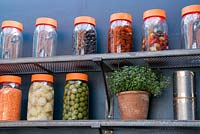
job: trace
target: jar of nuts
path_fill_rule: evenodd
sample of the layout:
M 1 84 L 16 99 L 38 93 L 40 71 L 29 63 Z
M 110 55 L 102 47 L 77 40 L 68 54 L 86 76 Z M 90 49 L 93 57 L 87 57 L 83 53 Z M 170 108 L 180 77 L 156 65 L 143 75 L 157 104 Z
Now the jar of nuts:
M 142 49 L 144 51 L 152 51 L 167 50 L 168 48 L 168 29 L 166 21 L 166 14 L 164 10 L 158 9 L 153 9 L 151 10 L 145 11 L 143 17 L 144 22 L 143 27 L 144 33 L 143 31 Z
M 132 23 L 132 16 L 130 14 L 126 13 L 114 13 L 116 14 L 112 14 L 110 18 L 110 27 L 108 35 L 108 52 L 111 53 L 131 52 L 133 47 L 133 31 L 131 23 Z
M 96 53 L 97 45 L 97 36 L 95 28 L 96 22 L 95 24 L 95 19 L 91 17 L 87 16 L 82 16 L 75 18 L 74 23 L 75 27 L 73 33 L 73 53 L 74 55 L 78 55 L 91 54 Z
M 182 28 L 182 42 L 183 48 L 188 49 L 195 49 L 200 48 L 200 5 L 189 5 L 191 6 L 187 6 L 182 9 L 182 20 L 181 24 Z
M 88 105 L 89 89 L 87 84 L 88 78 L 89 77 L 85 74 L 81 73 L 70 73 L 66 75 L 66 83 L 64 91 L 63 104 L 63 120 L 84 120 L 88 119 L 89 114 L 88 111 Z
M 28 101 L 27 120 L 53 120 L 53 116 L 54 98 L 53 80 L 53 76 L 48 74 L 36 74 L 32 75 L 32 83 L 29 90 Z

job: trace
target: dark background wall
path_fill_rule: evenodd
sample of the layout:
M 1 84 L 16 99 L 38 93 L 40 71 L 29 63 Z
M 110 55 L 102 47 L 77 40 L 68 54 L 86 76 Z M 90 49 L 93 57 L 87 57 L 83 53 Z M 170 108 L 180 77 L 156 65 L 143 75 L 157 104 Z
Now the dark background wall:
M 58 21 L 58 40 L 57 55 L 61 55 L 72 54 L 72 46 L 71 48 L 73 25 L 73 21 L 76 16 L 87 15 L 96 18 L 96 27 L 98 35 L 98 53 L 107 53 L 107 33 L 109 26 L 109 18 L 112 13 L 119 12 L 126 12 L 131 13 L 133 18 L 134 38 L 134 51 L 139 51 L 141 47 L 142 29 L 142 21 L 143 11 L 154 8 L 160 8 L 166 10 L 167 16 L 167 21 L 169 29 L 169 49 L 177 49 L 181 48 L 180 37 L 181 9 L 185 6 L 193 4 L 200 4 L 200 0 L 152 0 L 0 0 L 0 22 L 8 19 L 20 21 L 24 24 L 24 29 L 23 33 L 24 37 L 23 54 L 24 58 L 32 55 L 32 39 L 34 28 L 36 18 L 45 16 L 46 17 L 52 17 Z M 104 96 L 105 95 L 101 73 L 88 73 L 90 78 L 89 84 L 91 88 L 90 101 L 90 115 L 91 119 L 103 119 L 105 110 L 104 103 L 105 105 Z M 172 84 L 169 89 L 165 91 L 161 97 L 152 99 L 152 106 L 149 118 L 171 119 L 173 118 L 172 107 Z M 63 86 L 65 82 L 65 75 L 57 75 L 55 77 L 55 83 L 54 85 L 56 89 L 55 98 L 55 113 L 54 115 L 55 119 L 61 119 Z M 22 86 L 23 88 L 23 92 L 22 119 L 26 119 L 26 111 L 28 88 L 30 84 L 30 75 L 23 75 L 24 81 Z M 163 72 L 171 77 L 173 70 L 163 70 Z M 116 113 L 115 117 L 119 119 L 119 112 L 116 103 Z

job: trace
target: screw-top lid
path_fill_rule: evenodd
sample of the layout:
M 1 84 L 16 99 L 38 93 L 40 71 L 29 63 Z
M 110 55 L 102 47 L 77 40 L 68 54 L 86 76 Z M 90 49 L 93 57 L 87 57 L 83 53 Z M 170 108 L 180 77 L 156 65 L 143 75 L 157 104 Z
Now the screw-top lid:
M 66 81 L 71 80 L 79 80 L 88 81 L 88 75 L 83 73 L 68 73 L 70 74 L 66 74 Z
M 125 20 L 131 22 L 132 22 L 132 18 L 131 14 L 127 13 L 115 13 L 111 15 L 110 18 L 110 22 L 112 22 L 116 20 Z
M 11 27 L 19 29 L 21 31 L 23 31 L 23 24 L 19 22 L 10 20 L 7 20 L 2 22 L 2 27 L 1 25 L 2 29 L 7 27 Z
M 165 10 L 159 9 L 150 9 L 152 10 L 148 10 L 144 12 L 143 17 L 144 20 L 150 17 L 161 17 L 166 18 L 166 14 Z
M 95 19 L 89 16 L 78 16 L 80 17 L 76 17 L 74 20 L 74 25 L 81 24 L 82 23 L 86 23 L 91 24 L 95 26 L 96 24 Z
M 57 21 L 55 19 L 43 17 L 42 18 L 38 18 L 36 21 L 36 26 L 39 25 L 50 25 L 56 28 L 57 28 Z
M 195 13 L 200 13 L 200 5 L 189 5 L 191 6 L 187 6 L 183 8 L 182 9 L 182 16 L 184 16 L 188 14 Z
M 21 85 L 21 77 L 12 75 L 2 75 L 4 76 L 0 76 L 0 83 L 16 83 Z
M 53 76 L 48 74 L 36 74 L 32 75 L 32 77 L 31 81 L 33 82 L 36 81 L 45 81 L 53 83 Z

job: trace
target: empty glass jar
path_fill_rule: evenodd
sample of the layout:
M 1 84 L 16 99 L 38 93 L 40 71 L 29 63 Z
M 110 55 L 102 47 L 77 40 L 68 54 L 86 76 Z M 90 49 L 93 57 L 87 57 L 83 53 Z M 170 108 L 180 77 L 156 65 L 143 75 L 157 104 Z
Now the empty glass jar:
M 33 43 L 33 57 L 47 57 L 54 56 L 56 51 L 57 35 L 56 31 L 57 25 L 57 21 L 51 18 L 38 18 L 36 21 L 36 28 L 34 32 Z
M 75 18 L 74 23 L 75 27 L 73 33 L 73 53 L 74 55 L 78 55 L 91 54 L 96 53 L 97 45 L 97 36 L 95 28 L 96 22 L 95 24 L 95 19 L 91 17 L 87 16 L 82 16 Z
M 3 21 L 2 24 L 2 31 L 0 35 L 0 56 L 1 58 L 6 59 L 16 58 L 20 57 L 22 52 L 23 36 L 22 37 L 23 25 L 21 23 L 16 21 L 12 21 L 8 20 L 9 21 Z
M 0 111 L 0 120 L 16 120 L 14 121 L 20 120 L 21 104 L 22 96 L 22 92 L 20 88 L 21 82 L 21 77 L 10 75 L 2 75 L 4 76 L 0 76 Z
M 29 90 L 28 101 L 27 120 L 53 120 L 53 116 L 54 100 L 54 95 L 53 80 L 53 76 L 48 74 L 35 74 L 33 75 L 32 76 L 32 83 Z
M 118 53 L 127 52 L 131 52 L 133 47 L 133 37 L 132 20 L 132 16 L 130 14 L 126 13 L 115 13 L 110 16 L 110 27 L 108 35 L 108 52 L 111 53 Z
M 189 5 L 191 6 L 184 7 L 182 10 L 182 20 L 181 24 L 182 28 L 182 42 L 183 48 L 188 49 L 193 49 L 200 48 L 200 5 Z
M 168 27 L 166 21 L 166 14 L 164 10 L 158 9 L 150 9 L 152 10 L 145 11 L 143 17 L 144 22 L 143 27 L 143 33 L 142 50 L 145 51 L 152 51 L 167 50 L 168 48 Z
M 88 78 L 89 77 L 85 74 L 81 73 L 70 73 L 66 75 L 66 83 L 64 91 L 63 104 L 63 120 L 84 120 L 88 119 L 89 115 L 89 111 L 88 107 L 89 89 L 87 84 Z

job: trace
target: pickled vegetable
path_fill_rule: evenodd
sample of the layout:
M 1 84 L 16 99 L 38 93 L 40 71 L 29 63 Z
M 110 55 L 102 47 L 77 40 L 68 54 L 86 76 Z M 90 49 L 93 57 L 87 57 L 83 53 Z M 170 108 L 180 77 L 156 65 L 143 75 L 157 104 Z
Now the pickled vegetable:
M 88 119 L 88 87 L 86 83 L 82 81 L 68 81 L 65 87 L 64 93 L 63 108 L 63 120 L 75 120 Z
M 27 120 L 53 120 L 53 115 L 54 97 L 54 92 L 53 87 L 45 82 L 34 82 L 31 86 L 29 91 L 28 104 Z

